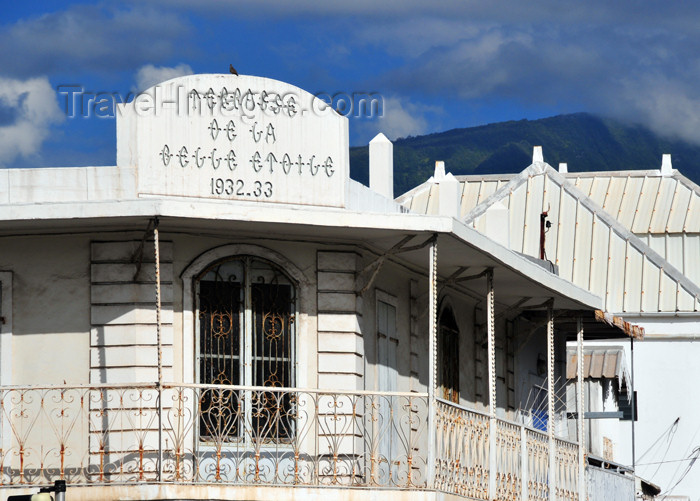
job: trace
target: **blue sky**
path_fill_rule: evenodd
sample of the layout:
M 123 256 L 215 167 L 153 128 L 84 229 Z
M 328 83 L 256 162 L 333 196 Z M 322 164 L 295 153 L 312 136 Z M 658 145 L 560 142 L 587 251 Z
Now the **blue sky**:
M 433 4 L 420 0 L 294 1 L 130 0 L 118 2 L 65 3 L 52 1 L 5 2 L 0 30 L 0 166 L 13 167 L 115 164 L 115 123 L 113 118 L 65 117 L 65 97 L 57 91 L 61 85 L 77 85 L 89 92 L 110 92 L 124 96 L 151 83 L 187 73 L 227 73 L 230 62 L 242 73 L 288 81 L 313 93 L 377 93 L 383 98 L 383 118 L 350 120 L 350 138 L 353 145 L 364 144 L 380 130 L 392 139 L 506 120 L 532 119 L 583 110 L 642 124 L 664 134 L 700 142 L 700 34 L 700 4 L 681 1 L 570 1 L 536 0 L 517 2 L 454 0 Z

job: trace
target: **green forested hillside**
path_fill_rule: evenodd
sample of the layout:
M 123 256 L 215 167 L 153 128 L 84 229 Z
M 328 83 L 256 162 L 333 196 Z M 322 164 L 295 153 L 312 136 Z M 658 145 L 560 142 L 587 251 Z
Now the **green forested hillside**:
M 566 162 L 570 172 L 583 171 L 642 169 L 659 169 L 662 153 L 671 153 L 674 167 L 700 185 L 700 146 L 678 140 L 665 139 L 642 127 L 626 125 L 613 120 L 583 113 L 578 113 L 531 121 L 527 120 L 504 122 L 469 128 L 458 129 L 422 136 L 399 139 L 394 144 L 394 183 L 397 196 L 425 181 L 433 173 L 435 160 L 446 161 L 446 170 L 456 175 L 519 172 L 530 164 L 534 144 L 543 146 L 545 161 L 555 167 L 561 162 Z M 350 154 L 351 177 L 368 185 L 368 147 L 351 147 Z

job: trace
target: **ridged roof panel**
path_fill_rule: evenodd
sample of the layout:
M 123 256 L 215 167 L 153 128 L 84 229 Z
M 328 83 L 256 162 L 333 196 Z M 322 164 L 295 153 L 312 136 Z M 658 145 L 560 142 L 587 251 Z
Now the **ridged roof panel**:
M 633 171 L 567 173 L 563 175 L 586 195 L 612 215 L 621 223 L 635 234 L 682 233 L 700 233 L 700 187 L 674 169 L 670 175 L 662 175 L 659 170 Z
M 465 219 L 481 232 L 490 236 L 502 229 L 489 226 L 488 209 L 498 201 L 508 207 L 510 216 L 509 239 L 512 250 L 539 257 L 540 214 L 546 210 L 552 226 L 547 230 L 545 248 L 547 258 L 559 266 L 560 276 L 604 298 L 607 312 L 664 312 L 700 310 L 700 288 L 659 254 L 595 202 L 593 195 L 614 210 L 618 203 L 623 206 L 632 199 L 606 197 L 613 179 L 593 176 L 581 180 L 578 188 L 550 166 L 535 164 L 511 179 L 490 197 L 470 211 Z M 638 177 L 632 184 L 639 185 L 637 207 L 642 207 L 634 215 L 631 225 L 637 224 L 647 228 L 656 224 L 657 214 L 665 211 L 674 192 L 668 187 L 676 184 L 661 183 L 661 178 Z M 648 190 L 645 197 L 642 190 Z

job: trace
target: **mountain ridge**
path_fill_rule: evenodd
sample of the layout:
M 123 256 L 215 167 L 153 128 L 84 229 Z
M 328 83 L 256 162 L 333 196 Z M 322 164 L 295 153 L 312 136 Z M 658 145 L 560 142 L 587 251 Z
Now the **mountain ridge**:
M 561 162 L 567 163 L 569 172 L 636 170 L 660 169 L 662 154 L 671 153 L 674 168 L 700 185 L 700 146 L 677 139 L 665 138 L 640 125 L 626 124 L 613 119 L 582 112 L 533 120 L 508 121 L 397 139 L 394 143 L 394 193 L 398 196 L 427 180 L 433 173 L 435 160 L 445 161 L 447 171 L 455 175 L 510 173 L 520 172 L 531 163 L 533 146 L 542 145 L 545 161 L 556 167 Z M 368 185 L 368 146 L 350 148 L 350 175 L 354 179 Z

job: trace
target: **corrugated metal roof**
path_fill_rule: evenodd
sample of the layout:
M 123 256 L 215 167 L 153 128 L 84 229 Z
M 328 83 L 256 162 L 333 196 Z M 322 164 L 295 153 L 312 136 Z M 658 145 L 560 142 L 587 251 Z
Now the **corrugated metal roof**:
M 615 348 L 604 348 L 584 349 L 584 378 L 600 379 L 605 378 L 610 379 L 614 378 L 623 379 L 625 376 L 624 353 L 622 348 L 619 347 Z M 567 358 L 566 375 L 567 379 L 577 379 L 577 361 L 578 359 L 576 351 L 569 349 L 567 352 Z
M 547 209 L 552 226 L 547 233 L 545 249 L 548 258 L 559 266 L 559 275 L 604 298 L 606 311 L 619 312 L 700 311 L 700 288 L 646 243 L 641 240 L 545 162 L 532 165 L 519 174 L 483 180 L 467 176 L 457 178 L 463 183 L 462 212 L 471 207 L 465 220 L 487 236 L 494 229 L 487 227 L 487 218 L 482 217 L 497 201 L 508 207 L 509 215 L 510 249 L 537 257 L 539 253 L 539 214 Z M 412 208 L 418 206 L 410 201 L 418 195 L 428 192 L 433 200 L 433 207 L 423 204 L 429 214 L 437 211 L 436 199 L 439 195 L 435 185 L 428 183 L 403 197 L 403 202 Z M 498 190 L 486 198 L 476 195 L 466 197 L 464 193 L 476 193 L 476 188 L 498 180 Z M 594 185 L 592 177 L 581 183 L 590 190 L 601 192 L 607 191 L 605 182 Z M 641 193 L 645 177 L 627 179 L 625 185 L 637 184 L 635 193 Z M 611 207 L 617 207 L 618 200 L 610 197 L 602 201 Z M 632 199 L 620 199 L 619 203 L 623 205 Z
M 462 185 L 461 204 L 462 218 L 477 205 L 481 203 L 507 183 L 512 175 L 487 175 L 476 178 L 469 176 L 454 176 Z M 426 182 L 398 197 L 396 201 L 406 207 L 411 211 L 422 214 L 436 214 L 438 210 L 437 201 L 439 189 L 437 184 Z
M 466 214 L 465 221 L 489 237 L 503 228 L 490 228 L 485 215 L 497 201 L 507 208 L 509 216 L 509 245 L 511 249 L 539 258 L 539 217 L 541 212 L 548 211 L 548 218 L 552 225 L 546 234 L 546 257 L 559 267 L 559 275 L 603 298 L 606 312 L 655 312 L 700 311 L 700 287 L 664 257 L 668 252 L 661 254 L 630 231 L 630 227 L 654 228 L 662 218 L 659 214 L 671 211 L 673 204 L 682 205 L 684 198 L 677 196 L 688 183 L 682 183 L 672 176 L 661 178 L 656 170 L 654 179 L 643 171 L 623 177 L 615 173 L 575 175 L 568 179 L 547 164 L 538 161 L 517 175 L 463 176 L 456 178 L 463 184 L 461 213 Z M 436 213 L 439 184 L 427 183 L 401 197 L 399 201 L 416 212 Z M 673 249 L 673 256 L 681 255 L 689 267 L 700 267 L 699 260 L 678 249 Z M 415 202 L 428 194 L 432 204 Z M 617 218 L 604 210 L 600 204 L 617 214 Z M 495 184 L 498 188 L 491 195 L 485 196 Z M 576 181 L 587 193 L 573 186 Z M 695 203 L 689 194 L 689 208 Z M 700 200 L 696 205 L 700 212 Z
M 672 170 L 670 175 L 662 175 L 660 170 L 632 170 L 628 171 L 584 172 L 570 172 L 561 174 L 584 194 L 636 235 L 674 233 L 700 234 L 700 187 L 676 170 Z M 465 214 L 481 203 L 490 195 L 514 178 L 516 174 L 496 174 L 484 176 L 455 176 L 463 185 L 462 208 Z M 422 204 L 422 198 L 426 197 L 424 184 L 402 195 L 397 201 L 410 208 L 415 207 L 415 212 L 425 213 Z
M 656 170 L 630 171 L 571 173 L 562 174 L 581 191 L 612 215 L 628 229 L 636 234 L 683 233 L 700 233 L 700 187 L 676 170 L 671 171 L 671 175 L 662 175 L 657 169 Z
M 568 173 L 564 176 L 626 227 L 639 236 L 651 247 L 696 284 L 700 284 L 700 200 L 700 187 L 674 169 L 670 175 L 662 176 L 659 170 L 645 171 L 592 172 L 588 173 Z
M 700 309 L 700 288 L 645 243 L 547 164 L 534 164 L 519 175 L 513 178 L 488 200 L 473 209 L 465 219 L 486 235 L 493 229 L 487 227 L 487 218 L 482 217 L 497 198 L 509 203 L 511 248 L 538 257 L 539 245 L 539 214 L 546 210 L 553 226 L 547 231 L 545 248 L 547 257 L 559 266 L 560 276 L 603 297 L 607 312 L 696 311 Z M 658 200 L 665 195 L 660 195 L 648 206 L 661 206 Z M 589 191 L 595 188 L 594 178 L 590 178 Z M 656 186 L 657 182 L 646 179 L 647 186 Z M 653 211 L 648 211 L 649 219 L 643 223 L 649 226 Z M 597 183 L 604 188 L 607 182 Z

